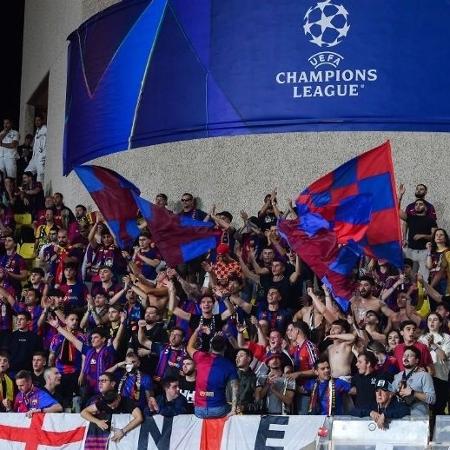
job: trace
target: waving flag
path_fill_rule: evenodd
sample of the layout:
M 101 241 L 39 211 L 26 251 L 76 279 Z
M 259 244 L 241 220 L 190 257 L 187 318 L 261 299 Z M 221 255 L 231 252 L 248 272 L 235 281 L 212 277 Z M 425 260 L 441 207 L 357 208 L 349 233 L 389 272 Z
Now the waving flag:
M 158 207 L 137 195 L 134 195 L 135 200 L 150 229 L 153 238 L 163 258 L 169 266 L 175 266 L 189 261 L 206 253 L 217 246 L 221 233 L 220 231 L 213 229 L 214 225 L 212 222 L 205 222 L 169 213 L 165 208 Z
M 312 269 L 331 289 L 336 299 L 345 310 L 347 303 L 352 294 L 351 274 L 358 260 L 363 254 L 380 259 L 385 259 L 397 267 L 402 267 L 401 233 L 390 144 L 386 143 L 349 161 L 313 183 L 299 195 L 296 204 L 299 218 L 295 221 L 279 221 L 279 231 Z
M 75 168 L 76 173 L 87 189 L 102 215 L 105 221 L 115 237 L 119 247 L 125 248 L 132 244 L 138 235 L 140 231 L 137 225 L 138 208 L 134 200 L 133 193 L 140 195 L 139 189 L 130 182 L 112 170 L 93 165 L 88 166 L 79 166 Z

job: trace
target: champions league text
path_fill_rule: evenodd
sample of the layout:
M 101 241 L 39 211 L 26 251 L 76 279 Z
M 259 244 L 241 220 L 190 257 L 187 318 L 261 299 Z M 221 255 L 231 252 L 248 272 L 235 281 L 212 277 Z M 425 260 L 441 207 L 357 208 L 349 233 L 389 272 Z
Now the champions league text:
M 333 97 L 351 97 L 358 96 L 361 90 L 365 88 L 366 83 L 377 81 L 378 75 L 376 69 L 359 69 L 355 70 L 347 69 L 345 70 L 305 71 L 297 72 L 279 72 L 275 78 L 277 84 L 281 85 L 288 84 L 292 85 L 292 98 Z

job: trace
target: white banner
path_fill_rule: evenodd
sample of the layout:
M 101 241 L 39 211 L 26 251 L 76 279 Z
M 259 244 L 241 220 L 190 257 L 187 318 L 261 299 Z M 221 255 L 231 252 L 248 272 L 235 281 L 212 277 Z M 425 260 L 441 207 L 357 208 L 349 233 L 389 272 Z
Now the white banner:
M 318 430 L 324 423 L 324 416 L 235 416 L 230 419 L 217 419 L 201 420 L 192 415 L 182 415 L 171 418 L 165 418 L 161 416 L 147 417 L 143 424 L 129 433 L 117 444 L 110 440 L 111 435 L 100 431 L 96 426 L 85 421 L 78 414 L 34 414 L 32 419 L 18 413 L 6 413 L 0 415 L 0 450 L 9 450 L 88 450 L 93 449 L 128 450 L 132 449 L 145 450 L 264 450 L 271 448 L 294 450 L 314 448 Z M 132 418 L 128 415 L 114 415 L 112 421 L 112 430 L 123 428 Z

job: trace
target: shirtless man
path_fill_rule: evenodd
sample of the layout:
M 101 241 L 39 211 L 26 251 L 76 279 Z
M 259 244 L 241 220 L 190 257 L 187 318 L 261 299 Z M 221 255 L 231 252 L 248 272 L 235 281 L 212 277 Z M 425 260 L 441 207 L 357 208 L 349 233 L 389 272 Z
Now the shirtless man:
M 384 344 L 386 343 L 386 335 L 379 332 L 379 328 L 380 318 L 376 312 L 369 310 L 366 314 L 364 321 L 365 325 L 362 331 L 366 332 L 361 334 L 365 335 L 363 336 L 360 335 L 363 339 L 365 346 L 370 340 L 374 340 Z
M 305 304 L 300 310 L 296 312 L 293 318 L 293 322 L 301 320 L 307 323 L 311 330 L 317 329 L 321 326 L 323 319 L 323 315 L 318 311 L 314 305 L 307 296 L 304 302 L 309 304 Z M 316 292 L 315 294 L 321 302 L 323 296 Z
M 389 316 L 388 323 L 385 329 L 386 334 L 393 329 L 399 329 L 400 325 L 403 321 L 407 321 L 411 320 L 416 323 L 417 327 L 421 322 L 421 317 L 416 313 L 415 309 L 411 304 L 411 299 L 409 295 L 404 292 L 398 293 L 397 301 L 397 305 L 400 311 L 394 312 Z
M 362 276 L 359 281 L 359 287 L 358 294 L 351 299 L 351 308 L 357 324 L 361 329 L 364 325 L 364 322 L 367 311 L 373 311 L 378 314 L 381 312 L 388 317 L 392 315 L 393 311 L 389 308 L 378 298 L 372 295 L 372 290 L 374 286 L 374 282 L 372 278 L 367 276 Z
M 341 378 L 347 381 L 349 381 L 351 374 L 351 364 L 353 357 L 352 346 L 356 339 L 356 338 L 350 331 L 350 325 L 344 320 L 340 319 L 335 321 L 331 324 L 330 333 L 325 339 L 329 339 L 334 342 L 327 348 L 326 353 L 327 353 L 333 379 L 334 378 Z

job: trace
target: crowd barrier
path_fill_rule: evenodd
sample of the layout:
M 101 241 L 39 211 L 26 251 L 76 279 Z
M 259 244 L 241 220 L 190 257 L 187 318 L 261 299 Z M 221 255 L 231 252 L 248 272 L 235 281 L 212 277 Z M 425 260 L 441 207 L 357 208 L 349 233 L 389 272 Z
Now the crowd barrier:
M 450 448 L 450 416 L 441 416 L 437 418 L 433 440 L 429 441 L 429 419 L 419 418 L 408 418 L 392 421 L 387 430 L 379 430 L 373 421 L 348 417 L 327 418 L 323 416 L 234 416 L 229 419 L 216 419 L 202 420 L 190 415 L 183 415 L 170 418 L 159 416 L 147 417 L 142 425 L 130 432 L 118 443 L 112 442 L 108 432 L 102 432 L 97 426 L 88 423 L 77 414 L 34 414 L 32 418 L 28 418 L 23 414 L 0 413 L 0 450 L 47 450 L 54 448 L 69 450 L 127 450 L 131 449 L 144 450 L 321 450 L 420 450 L 424 449 L 441 450 Z M 131 420 L 129 415 L 114 415 L 112 421 L 112 430 L 122 428 Z

